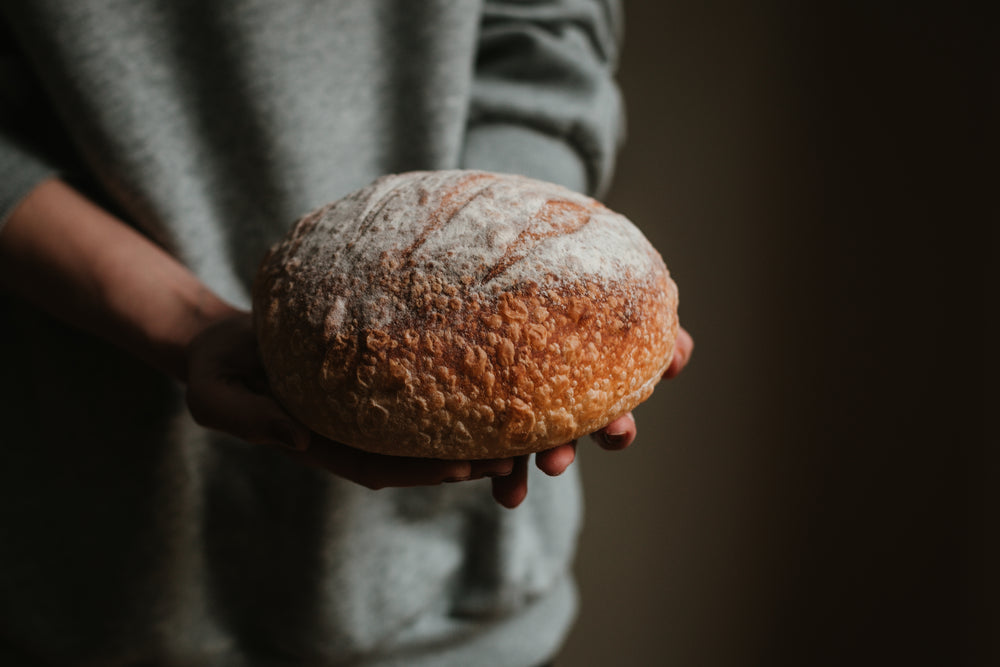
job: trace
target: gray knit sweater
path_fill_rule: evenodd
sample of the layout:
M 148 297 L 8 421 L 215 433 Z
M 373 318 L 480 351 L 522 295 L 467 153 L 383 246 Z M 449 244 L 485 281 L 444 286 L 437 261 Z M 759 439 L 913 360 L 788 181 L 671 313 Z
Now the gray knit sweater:
M 293 463 L 275 452 L 209 433 L 191 422 L 176 384 L 101 341 L 66 328 L 24 303 L 0 294 L 0 524 L 0 664 L 173 665 L 532 665 L 556 653 L 572 620 L 575 603 L 570 567 L 580 514 L 578 481 L 573 470 L 556 479 L 533 474 L 526 503 L 512 512 L 495 505 L 487 481 L 423 488 L 373 491 Z M 612 2 L 432 0 L 34 0 L 0 4 L 0 223 L 40 179 L 59 174 L 170 251 L 224 298 L 248 307 L 248 287 L 263 252 L 298 216 L 388 172 L 461 167 L 524 173 L 595 193 L 605 188 L 621 129 L 621 109 L 612 78 L 619 16 Z

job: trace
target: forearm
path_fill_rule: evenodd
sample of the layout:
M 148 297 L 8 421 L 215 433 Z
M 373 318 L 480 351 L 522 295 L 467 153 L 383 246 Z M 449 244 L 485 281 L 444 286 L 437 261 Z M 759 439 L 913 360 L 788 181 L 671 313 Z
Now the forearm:
M 35 188 L 16 208 L 0 232 L 0 286 L 73 325 L 103 337 L 182 381 L 186 374 L 185 350 L 191 339 L 209 325 L 236 312 L 171 255 L 61 181 L 49 179 Z

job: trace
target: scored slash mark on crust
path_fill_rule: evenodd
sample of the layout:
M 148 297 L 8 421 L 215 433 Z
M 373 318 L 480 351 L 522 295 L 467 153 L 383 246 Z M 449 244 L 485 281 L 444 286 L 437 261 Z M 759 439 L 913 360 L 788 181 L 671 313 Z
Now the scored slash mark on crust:
M 440 205 L 431 215 L 413 243 L 401 252 L 400 258 L 405 264 L 426 241 L 433 232 L 445 226 L 454 220 L 458 213 L 479 197 L 488 192 L 492 185 L 493 176 L 486 173 L 473 173 L 452 185 L 441 197 Z M 482 180 L 491 180 L 488 184 L 474 190 L 463 197 L 456 199 L 456 195 L 462 193 L 469 185 Z
M 355 241 L 364 237 L 368 230 L 373 224 L 378 215 L 390 205 L 395 199 L 399 198 L 403 189 L 404 183 L 400 183 L 390 191 L 387 195 L 382 198 L 381 202 L 377 205 L 369 212 L 358 226 L 355 236 Z
M 532 247 L 544 239 L 574 233 L 590 222 L 592 218 L 591 213 L 584 206 L 568 200 L 547 200 L 528 224 L 508 247 L 498 262 L 486 272 L 480 280 L 480 284 L 485 284 L 501 275 L 515 263 L 529 254 L 531 249 L 525 247 L 532 242 L 536 242 Z M 533 228 L 536 221 L 548 224 L 549 228 L 543 232 Z

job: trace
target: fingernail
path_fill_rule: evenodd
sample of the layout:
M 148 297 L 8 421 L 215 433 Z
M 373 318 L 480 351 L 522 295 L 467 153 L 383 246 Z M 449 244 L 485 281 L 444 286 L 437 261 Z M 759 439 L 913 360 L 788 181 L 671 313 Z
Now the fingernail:
M 467 476 L 463 477 L 451 477 L 443 479 L 444 483 L 454 483 L 466 481 L 470 480 L 472 476 Z
M 614 449 L 619 449 L 625 446 L 628 442 L 628 437 L 627 432 L 616 433 L 604 432 L 602 438 L 607 447 Z
M 491 470 L 487 473 L 489 477 L 508 477 L 513 473 L 515 465 L 513 460 L 506 461 L 497 468 Z

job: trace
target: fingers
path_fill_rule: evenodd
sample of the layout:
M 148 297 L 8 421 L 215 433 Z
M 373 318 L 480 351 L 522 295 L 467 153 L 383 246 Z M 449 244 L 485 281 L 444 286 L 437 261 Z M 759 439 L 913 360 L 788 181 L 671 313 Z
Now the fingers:
M 367 452 L 325 439 L 315 443 L 305 452 L 292 454 L 310 465 L 324 469 L 332 473 L 373 490 L 389 487 L 406 487 L 436 485 L 446 482 L 467 479 L 472 475 L 473 463 L 466 461 L 447 461 L 406 457 L 386 456 Z
M 524 499 L 527 493 L 527 478 L 528 456 L 515 457 L 513 471 L 507 476 L 493 479 L 493 497 L 501 504 L 509 508 L 517 507 Z M 635 420 L 630 412 L 614 420 L 592 436 L 604 449 L 615 450 L 624 449 L 634 441 L 637 433 Z M 563 474 L 575 460 L 578 442 L 574 441 L 535 454 L 535 464 L 541 471 L 550 476 L 557 476 Z
M 503 459 L 468 461 L 450 461 L 434 459 L 382 455 L 364 451 L 319 437 L 314 437 L 314 441 L 307 452 L 291 454 L 307 464 L 320 468 L 373 490 L 390 487 L 428 486 L 451 482 L 457 482 L 509 475 L 514 468 L 514 459 Z
M 527 494 L 528 470 L 528 461 L 530 455 L 514 457 L 512 470 L 510 474 L 502 477 L 494 477 L 492 485 L 492 494 L 494 499 L 503 506 L 512 510 L 522 503 Z
M 535 460 L 536 466 L 545 473 L 550 476 L 557 476 L 561 474 L 574 462 L 576 455 L 576 441 L 558 446 L 552 449 L 536 453 Z
M 616 419 L 599 431 L 593 434 L 592 438 L 604 449 L 614 451 L 625 449 L 633 442 L 637 434 L 637 427 L 633 416 L 631 412 Z
M 682 326 L 678 332 L 675 346 L 674 355 L 670 365 L 665 372 L 663 376 L 664 379 L 671 379 L 675 377 L 682 371 L 689 361 L 694 349 L 694 342 L 692 337 Z
M 506 458 L 504 459 L 480 460 L 471 462 L 472 466 L 471 474 L 469 479 L 480 479 L 486 477 L 498 477 L 510 475 L 514 469 L 515 463 L 513 458 Z

